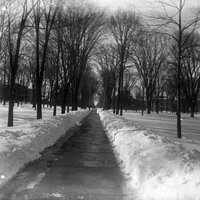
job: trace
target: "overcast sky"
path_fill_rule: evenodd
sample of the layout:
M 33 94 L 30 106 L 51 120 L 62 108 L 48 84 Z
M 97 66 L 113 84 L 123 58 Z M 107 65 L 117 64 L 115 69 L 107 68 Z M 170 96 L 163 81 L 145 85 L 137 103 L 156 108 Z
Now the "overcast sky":
M 141 0 L 92 0 L 103 6 L 109 7 L 111 10 L 115 10 L 119 8 L 128 8 L 129 6 L 134 4 L 134 2 L 138 2 L 137 3 Z
M 135 6 L 138 9 L 146 10 L 148 6 L 155 5 L 153 2 L 155 3 L 155 0 L 91 0 L 93 1 L 100 5 L 108 7 L 112 10 L 114 10 L 124 8 L 130 8 Z M 186 0 L 186 4 L 185 8 L 192 7 L 195 5 L 199 5 L 200 7 L 200 0 Z M 179 4 L 180 0 L 163 0 L 166 2 L 171 2 L 169 1 L 176 2 L 177 6 Z M 145 2 L 151 2 L 153 3 L 151 4 L 145 4 Z

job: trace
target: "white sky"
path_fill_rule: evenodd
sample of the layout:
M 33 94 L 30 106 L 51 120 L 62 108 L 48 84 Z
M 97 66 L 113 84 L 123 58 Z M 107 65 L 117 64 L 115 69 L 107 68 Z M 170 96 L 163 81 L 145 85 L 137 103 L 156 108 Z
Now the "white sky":
M 138 8 L 136 9 L 141 9 L 146 10 L 148 5 L 154 5 L 153 3 L 155 3 L 155 0 L 91 0 L 102 6 L 104 6 L 108 7 L 112 10 L 114 10 L 122 8 L 130 8 L 135 6 Z M 188 7 L 192 7 L 196 5 L 199 5 L 200 7 L 200 1 L 198 0 L 186 0 L 186 6 Z M 176 2 L 178 5 L 180 0 L 163 0 L 166 2 Z M 145 2 L 153 2 L 151 3 L 153 4 L 149 4 L 145 6 Z
M 102 6 L 108 7 L 112 10 L 114 10 L 124 7 L 122 8 L 127 8 L 131 5 L 138 4 L 140 0 L 91 0 Z

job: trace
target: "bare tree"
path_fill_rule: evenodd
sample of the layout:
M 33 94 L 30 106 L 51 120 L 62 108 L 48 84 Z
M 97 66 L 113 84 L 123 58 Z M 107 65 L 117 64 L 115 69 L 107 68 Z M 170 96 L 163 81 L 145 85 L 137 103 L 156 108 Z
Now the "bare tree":
M 124 80 L 123 97 L 123 104 L 125 108 L 125 110 L 132 109 L 133 109 L 134 103 L 133 94 L 133 90 L 135 86 L 137 81 L 137 77 L 132 67 L 132 66 L 128 67 L 127 67 L 124 73 Z
M 160 110 L 162 113 L 163 109 L 163 104 L 162 106 L 164 95 L 163 97 L 166 83 L 166 71 L 163 71 L 160 76 L 157 77 L 156 86 L 153 99 L 153 103 L 152 106 L 154 106 L 155 103 L 155 108 L 158 115 Z M 152 109 L 153 112 L 153 107 Z
M 56 50 L 57 48 L 56 57 L 56 77 L 54 91 L 54 109 L 53 114 L 55 117 L 56 113 L 57 99 L 58 95 L 58 91 L 59 77 L 59 73 L 61 62 L 60 56 L 61 52 L 62 38 L 62 30 L 61 26 L 63 18 L 62 14 L 63 12 L 62 8 L 60 8 L 56 17 L 55 22 L 55 26 L 57 26 L 56 31 L 56 38 L 55 36 L 56 40 L 57 47 Z
M 199 44 L 200 35 L 197 33 L 192 35 L 185 45 L 185 49 L 186 49 L 183 54 L 182 68 L 180 76 L 180 80 L 182 88 L 181 88 L 186 97 L 190 107 L 190 117 L 194 117 L 196 103 L 199 92 L 200 86 L 200 42 Z
M 34 9 L 34 20 L 35 32 L 36 52 L 36 81 L 37 101 L 37 119 L 43 118 L 42 117 L 42 92 L 41 94 L 45 67 L 46 60 L 47 56 L 47 52 L 50 36 L 55 19 L 57 12 L 61 2 L 59 2 L 55 5 L 53 4 L 51 0 L 48 2 L 44 0 L 39 0 L 37 4 Z
M 67 65 L 70 71 L 71 81 L 72 105 L 72 110 L 77 110 L 78 104 L 78 94 L 80 86 L 82 76 L 86 68 L 88 62 L 93 55 L 97 45 L 101 42 L 106 31 L 105 20 L 105 15 L 104 11 L 98 10 L 94 5 L 90 4 L 81 5 L 78 3 L 73 5 L 71 5 L 67 11 L 67 16 L 66 23 L 70 24 L 66 31 L 66 38 L 65 42 L 67 45 Z
M 111 108 L 111 104 L 113 104 L 113 111 L 115 114 L 115 102 L 116 84 L 119 72 L 119 60 L 118 55 L 115 48 L 112 47 L 114 46 L 108 45 L 102 45 L 99 49 L 98 53 L 96 55 L 96 59 L 95 59 L 98 64 L 99 68 L 98 67 L 98 72 L 101 78 L 102 86 L 102 91 L 101 98 L 103 106 L 103 109 L 107 110 Z
M 166 38 L 161 35 L 153 33 L 143 32 L 140 37 L 137 46 L 133 48 L 133 51 L 132 60 L 141 78 L 142 82 L 142 84 L 145 88 L 146 94 L 146 98 L 147 112 L 149 115 L 151 111 L 152 99 L 153 95 L 155 91 L 156 85 L 157 79 L 158 81 L 158 76 L 160 76 L 165 66 L 167 55 L 167 43 Z
M 49 52 L 48 52 L 47 60 L 46 63 L 45 68 L 45 72 L 44 79 L 46 79 L 46 83 L 47 83 L 48 87 L 47 94 L 48 92 L 47 98 L 48 102 L 47 103 L 52 107 L 54 99 L 54 91 L 57 80 L 57 55 L 55 51 L 54 53 L 54 49 L 51 49 L 53 51 Z M 56 107 L 54 103 L 55 108 L 55 112 L 53 112 L 54 117 L 56 114 Z M 52 48 L 56 46 L 51 43 L 51 46 Z M 50 49 L 49 47 L 49 51 L 50 51 Z
M 184 46 L 192 34 L 197 28 L 198 23 L 200 20 L 200 9 L 193 9 L 192 13 L 192 17 L 188 15 L 187 17 L 188 19 L 183 21 L 183 12 L 185 8 L 187 8 L 186 4 L 187 0 L 178 0 L 180 1 L 172 0 L 156 0 L 157 5 L 155 6 L 159 6 L 159 11 L 154 9 L 153 13 L 154 12 L 151 16 L 147 16 L 150 18 L 150 23 L 149 25 L 156 27 L 157 31 L 161 33 L 169 35 L 177 44 L 178 49 L 177 54 L 176 66 L 177 68 L 177 137 L 180 138 L 182 137 L 181 128 L 181 84 L 180 79 L 182 64 L 182 58 L 184 51 Z M 183 36 L 185 32 L 189 32 L 191 33 L 186 36 L 188 37 L 183 38 Z M 152 8 L 152 5 L 149 6 Z
M 13 111 L 15 92 L 15 81 L 17 73 L 19 66 L 20 53 L 22 40 L 25 33 L 25 28 L 28 18 L 30 14 L 34 8 L 35 4 L 33 4 L 30 8 L 29 5 L 28 0 L 25 0 L 20 3 L 22 3 L 20 7 L 19 13 L 15 15 L 13 13 L 14 9 L 16 8 L 14 3 L 10 1 L 7 5 L 8 25 L 8 40 L 9 58 L 9 62 L 11 78 L 10 85 L 10 99 L 9 103 L 8 120 L 8 126 L 13 126 Z
M 120 59 L 119 75 L 118 88 L 118 96 L 117 103 L 116 114 L 119 114 L 119 109 L 120 111 L 120 115 L 122 115 L 122 109 L 123 101 L 122 103 L 123 95 L 123 76 L 126 65 L 127 64 L 131 54 L 131 49 L 135 41 L 135 38 L 138 32 L 137 32 L 140 27 L 140 20 L 138 16 L 134 13 L 130 11 L 118 11 L 118 12 L 111 16 L 109 20 L 108 25 L 111 34 L 116 44 L 116 50 Z

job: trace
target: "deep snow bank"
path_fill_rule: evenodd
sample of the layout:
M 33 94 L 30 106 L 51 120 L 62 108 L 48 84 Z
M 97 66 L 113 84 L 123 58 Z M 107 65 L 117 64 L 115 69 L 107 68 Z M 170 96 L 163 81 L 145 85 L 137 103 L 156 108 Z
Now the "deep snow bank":
M 54 144 L 57 139 L 67 132 L 66 131 L 72 127 L 77 123 L 82 120 L 85 116 L 89 114 L 90 111 L 86 110 L 81 110 L 74 112 L 72 112 L 66 115 L 62 115 L 55 117 L 51 117 L 44 119 L 39 120 L 35 120 L 31 122 L 24 125 L 17 126 L 10 128 L 1 128 L 0 133 L 0 186 L 11 178 L 18 172 L 20 168 L 21 168 L 27 163 L 36 159 L 40 157 L 40 152 L 42 152 L 45 148 L 50 146 Z
M 113 145 L 116 154 L 123 162 L 123 171 L 130 179 L 130 185 L 131 187 L 137 195 L 134 199 L 147 200 L 200 200 L 200 152 L 196 150 L 186 151 L 185 148 L 166 139 L 148 132 L 144 127 L 140 125 L 116 115 L 114 115 L 106 111 L 98 110 L 102 122 L 107 131 L 108 136 Z

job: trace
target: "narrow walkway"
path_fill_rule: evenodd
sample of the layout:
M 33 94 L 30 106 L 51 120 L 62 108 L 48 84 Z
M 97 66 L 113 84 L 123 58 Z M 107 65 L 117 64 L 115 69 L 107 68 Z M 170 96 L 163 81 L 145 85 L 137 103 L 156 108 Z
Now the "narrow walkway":
M 4 200 L 8 199 L 19 200 L 47 200 L 61 199 L 64 200 L 78 200 L 82 199 L 91 200 L 127 200 L 125 183 L 121 172 L 119 168 L 111 147 L 96 110 L 93 110 L 89 116 L 83 121 L 83 123 L 68 140 L 61 139 L 53 148 L 47 149 L 42 158 L 37 162 L 30 166 L 17 176 L 15 180 L 5 190 L 8 195 L 2 195 Z M 54 155 L 53 159 L 46 159 L 50 157 Z M 44 164 L 45 159 L 47 162 Z

